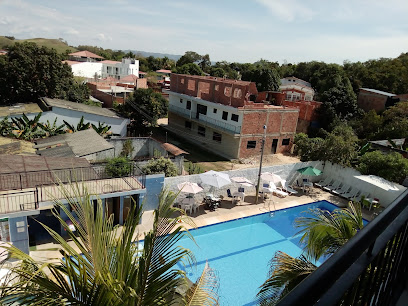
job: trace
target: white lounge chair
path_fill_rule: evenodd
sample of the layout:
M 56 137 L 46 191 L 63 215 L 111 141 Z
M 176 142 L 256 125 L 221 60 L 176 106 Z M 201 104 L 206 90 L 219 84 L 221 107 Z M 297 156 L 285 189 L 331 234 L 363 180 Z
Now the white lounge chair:
M 346 184 L 345 183 L 342 187 L 337 189 L 333 190 L 332 191 L 333 194 L 340 195 L 346 193 L 350 190 L 351 186 L 350 186 Z
M 289 195 L 296 194 L 299 192 L 297 191 L 291 187 L 289 185 L 286 180 L 281 180 L 281 185 L 283 190 L 287 192 Z
M 323 190 L 330 192 L 333 190 L 335 190 L 340 187 L 341 183 L 340 181 L 335 181 L 335 182 L 327 186 L 323 187 Z
M 282 190 L 279 190 L 273 182 L 268 183 L 270 184 L 264 184 L 263 191 L 265 193 L 269 193 L 274 194 L 280 197 L 284 197 L 288 196 L 288 193 Z
M 326 186 L 330 185 L 333 181 L 333 179 L 329 177 L 327 177 L 323 180 L 318 181 L 320 182 L 315 183 L 315 187 L 316 186 L 320 188 L 326 187 Z
M 360 192 L 360 190 L 354 187 L 351 190 L 345 193 L 341 194 L 341 196 L 345 198 L 350 200 L 351 199 L 357 196 Z

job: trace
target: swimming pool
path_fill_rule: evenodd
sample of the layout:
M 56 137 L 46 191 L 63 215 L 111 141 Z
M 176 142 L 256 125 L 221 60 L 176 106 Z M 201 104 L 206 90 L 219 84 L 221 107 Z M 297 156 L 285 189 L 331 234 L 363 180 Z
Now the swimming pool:
M 190 230 L 197 244 L 186 238 L 180 240 L 180 245 L 191 250 L 195 255 L 197 262 L 196 268 L 186 268 L 187 275 L 194 283 L 202 272 L 208 259 L 210 267 L 216 270 L 219 278 L 219 289 L 220 305 L 256 305 L 255 299 L 260 287 L 266 279 L 268 270 L 268 263 L 278 249 L 294 257 L 298 256 L 302 253 L 302 249 L 299 245 L 299 236 L 294 236 L 298 231 L 293 225 L 293 221 L 303 212 L 311 208 L 319 208 L 331 211 L 339 207 L 326 201 L 321 201 L 276 211 L 273 216 L 268 213 L 225 222 L 196 229 Z M 179 269 L 183 268 L 180 263 Z

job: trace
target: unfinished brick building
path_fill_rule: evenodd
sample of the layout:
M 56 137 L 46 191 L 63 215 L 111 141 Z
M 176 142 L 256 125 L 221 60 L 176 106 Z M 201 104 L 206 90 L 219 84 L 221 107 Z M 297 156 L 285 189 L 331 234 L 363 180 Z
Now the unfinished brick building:
M 264 154 L 282 153 L 291 149 L 296 129 L 299 112 L 296 108 L 272 105 L 268 102 L 257 102 L 258 93 L 255 83 L 244 81 L 240 81 L 211 77 L 172 74 L 169 96 L 169 121 L 168 128 L 179 135 L 205 148 L 229 159 L 246 158 L 260 154 L 260 146 L 264 131 L 262 126 L 266 125 L 266 138 Z

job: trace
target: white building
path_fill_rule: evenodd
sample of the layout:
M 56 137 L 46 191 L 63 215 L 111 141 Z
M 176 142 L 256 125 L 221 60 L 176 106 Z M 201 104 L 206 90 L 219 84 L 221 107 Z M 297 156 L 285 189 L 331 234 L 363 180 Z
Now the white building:
M 281 79 L 280 91 L 285 93 L 285 100 L 290 101 L 299 101 L 303 100 L 308 101 L 313 101 L 314 95 L 314 91 L 310 83 L 295 77 L 288 77 Z
M 139 75 L 139 61 L 135 59 L 128 58 L 124 58 L 123 57 L 122 62 L 106 60 L 102 62 L 102 70 L 101 72 L 102 78 L 109 77 L 113 77 L 119 80 L 123 77 L 130 75 Z
M 88 78 L 95 78 L 97 79 L 101 77 L 102 67 L 103 66 L 102 62 L 85 62 L 67 61 L 63 61 L 66 63 L 71 67 L 74 76 L 76 76 Z

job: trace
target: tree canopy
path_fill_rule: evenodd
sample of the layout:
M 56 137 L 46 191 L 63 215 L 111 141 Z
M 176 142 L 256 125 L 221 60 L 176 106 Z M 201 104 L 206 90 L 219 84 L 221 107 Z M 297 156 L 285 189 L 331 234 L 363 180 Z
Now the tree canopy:
M 22 103 L 35 102 L 38 98 L 46 96 L 52 98 L 56 98 L 65 99 L 77 102 L 83 102 L 89 100 L 89 91 L 86 85 L 78 82 L 74 78 L 70 67 L 66 64 L 62 64 L 62 56 L 58 54 L 55 50 L 44 47 L 39 47 L 34 43 L 16 43 L 8 49 L 8 53 L 0 58 L 0 105 L 6 105 L 14 103 Z

